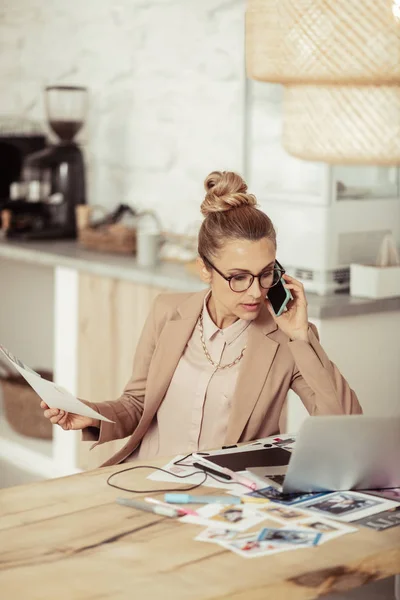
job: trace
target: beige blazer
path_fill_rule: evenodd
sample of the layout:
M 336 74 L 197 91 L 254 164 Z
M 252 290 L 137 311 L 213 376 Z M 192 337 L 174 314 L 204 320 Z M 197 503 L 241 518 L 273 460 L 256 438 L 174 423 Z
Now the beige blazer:
M 310 415 L 362 413 L 361 407 L 355 394 L 334 364 L 330 361 L 319 342 L 318 334 L 314 324 L 309 326 L 309 343 L 302 341 L 291 341 L 278 327 L 264 306 L 249 331 L 247 348 L 242 360 L 225 439 L 220 442 L 227 445 L 275 434 L 279 432 L 279 421 L 289 388 L 299 395 Z M 123 461 L 137 448 L 150 425 L 165 395 L 175 370 L 194 329 L 203 306 L 205 291 L 195 293 L 162 294 L 155 300 L 141 335 L 135 355 L 132 376 L 120 398 L 116 401 L 87 404 L 116 423 L 101 422 L 101 428 L 88 428 L 83 431 L 83 439 L 103 443 L 111 440 L 128 437 L 126 445 L 101 466 L 113 465 Z

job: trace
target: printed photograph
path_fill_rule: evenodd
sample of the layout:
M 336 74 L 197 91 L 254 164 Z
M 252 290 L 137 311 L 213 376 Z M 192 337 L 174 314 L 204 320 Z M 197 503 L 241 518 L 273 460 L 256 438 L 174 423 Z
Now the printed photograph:
M 310 500 L 322 497 L 327 495 L 327 493 L 306 493 L 284 494 L 274 487 L 269 486 L 264 488 L 257 490 L 246 495 L 246 496 L 258 498 L 264 498 L 278 502 L 281 504 L 288 505 L 298 504 Z
M 270 529 L 264 528 L 258 536 L 258 541 L 267 541 L 277 543 L 298 544 L 315 545 L 321 537 L 320 533 L 311 532 L 299 530 L 277 529 Z
M 317 544 L 321 544 L 346 534 L 355 533 L 358 529 L 342 522 L 336 521 L 332 521 L 326 518 L 309 518 L 303 521 L 298 525 L 302 528 L 310 529 L 321 534 L 321 537 Z
M 393 508 L 368 517 L 365 517 L 356 521 L 355 520 L 355 524 L 364 526 L 368 527 L 377 531 L 382 531 L 393 527 L 400 526 L 400 506 Z
M 248 494 L 246 494 L 246 496 L 258 498 L 264 498 L 270 500 L 279 500 L 284 495 L 276 489 L 270 486 L 263 488 L 252 492 Z
M 238 534 L 234 530 L 212 529 L 206 529 L 199 534 L 195 539 L 199 541 L 207 541 L 217 543 L 222 541 L 226 541 L 234 539 Z
M 269 506 L 268 505 L 259 510 L 267 513 L 271 516 L 284 520 L 296 520 L 303 519 L 307 517 L 303 512 L 289 508 L 276 506 L 273 505 Z
M 233 542 L 233 544 L 237 546 L 242 552 L 247 552 L 252 553 L 257 552 L 261 550 L 261 543 L 256 540 L 247 540 L 249 541 L 239 542 Z
M 333 532 L 338 531 L 339 527 L 334 526 L 325 522 L 319 521 L 314 521 L 303 524 L 301 525 L 308 528 L 316 529 L 315 530 L 322 533 L 329 533 Z
M 218 514 L 210 518 L 213 520 L 220 522 L 238 523 L 246 518 L 243 512 L 243 508 L 237 507 L 231 507 L 224 510 Z
M 230 505 L 226 506 L 213 504 L 207 504 L 197 510 L 197 515 L 187 515 L 181 518 L 181 522 L 203 525 L 210 529 L 234 530 L 238 532 L 247 530 L 266 520 L 266 514 L 258 510 L 249 507 L 248 505 Z
M 386 489 L 382 489 L 372 490 L 365 492 L 369 495 L 381 497 L 398 502 L 400 502 L 400 488 L 390 488 Z
M 221 544 L 226 548 L 246 558 L 251 558 L 268 554 L 279 552 L 283 550 L 283 544 L 279 545 L 257 540 L 258 534 L 249 534 L 241 536 L 239 534 L 235 539 Z
M 281 499 L 276 499 L 276 501 L 280 503 L 288 506 L 297 504 L 301 504 L 310 500 L 316 499 L 328 495 L 324 492 L 319 493 L 310 493 L 288 494 L 282 494 Z
M 336 493 L 326 498 L 322 498 L 314 502 L 306 504 L 306 508 L 312 510 L 337 516 L 341 516 L 358 511 L 360 511 L 379 505 L 379 501 L 371 497 L 351 495 L 347 493 Z

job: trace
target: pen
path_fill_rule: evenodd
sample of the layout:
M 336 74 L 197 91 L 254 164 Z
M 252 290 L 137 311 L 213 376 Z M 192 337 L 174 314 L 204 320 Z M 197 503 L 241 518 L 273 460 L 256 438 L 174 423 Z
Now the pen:
M 257 483 L 227 468 L 223 468 L 223 472 L 231 477 L 231 479 L 249 488 L 249 489 L 256 490 L 258 487 Z
M 258 486 L 255 482 L 243 476 L 238 474 L 230 469 L 221 467 L 221 470 L 217 470 L 198 462 L 194 462 L 193 465 L 194 466 L 219 477 L 228 480 L 232 480 L 245 486 L 252 490 L 256 490 Z
M 166 502 L 153 498 L 149 497 L 145 497 L 146 503 L 147 502 L 161 506 L 164 506 L 173 508 L 179 512 L 179 516 L 189 515 L 194 516 L 198 516 L 198 513 L 196 511 L 182 507 Z M 175 494 L 169 494 L 172 496 Z M 175 501 L 170 501 L 173 502 Z
M 174 508 L 170 507 L 162 506 L 154 506 L 146 502 L 125 498 L 119 497 L 115 500 L 118 504 L 136 508 L 147 512 L 151 512 L 162 516 L 171 517 L 176 517 L 180 516 L 179 511 Z
M 240 504 L 241 502 L 240 498 L 235 496 L 230 497 L 226 496 L 213 496 L 201 495 L 197 496 L 183 493 L 166 493 L 164 496 L 164 500 L 168 503 L 182 504 L 195 503 L 203 504 L 212 503 L 224 504 L 229 505 L 236 504 Z
M 230 480 L 232 479 L 231 475 L 222 471 L 216 470 L 210 467 L 198 462 L 193 462 L 193 466 L 213 475 L 217 476 L 223 479 Z

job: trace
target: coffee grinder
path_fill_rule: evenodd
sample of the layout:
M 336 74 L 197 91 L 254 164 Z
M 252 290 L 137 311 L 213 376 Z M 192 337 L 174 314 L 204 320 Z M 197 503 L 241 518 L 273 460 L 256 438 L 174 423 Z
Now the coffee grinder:
M 45 100 L 47 116 L 50 127 L 59 139 L 58 143 L 49 146 L 43 150 L 29 155 L 24 160 L 22 171 L 22 186 L 23 194 L 18 203 L 23 211 L 36 208 L 36 213 L 41 215 L 41 219 L 36 219 L 36 224 L 30 228 L 24 227 L 18 236 L 18 228 L 11 228 L 9 237 L 22 237 L 26 239 L 43 239 L 76 238 L 75 206 L 86 203 L 85 190 L 85 175 L 83 155 L 74 138 L 82 127 L 86 116 L 87 106 L 87 89 L 83 87 L 67 86 L 48 86 L 45 91 Z M 8 206 L 18 209 L 15 201 Z

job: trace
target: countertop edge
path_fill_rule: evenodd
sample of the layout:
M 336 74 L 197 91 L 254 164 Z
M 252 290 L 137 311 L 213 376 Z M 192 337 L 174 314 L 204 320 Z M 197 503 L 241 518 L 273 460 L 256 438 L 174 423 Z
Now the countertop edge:
M 0 258 L 35 264 L 39 266 L 71 268 L 81 272 L 157 287 L 170 291 L 194 292 L 206 288 L 202 281 L 187 271 L 184 264 L 172 263 L 165 262 L 154 268 L 147 269 L 137 265 L 133 256 L 100 253 L 81 248 L 75 241 L 39 242 L 12 242 L 2 239 L 0 243 Z M 343 293 L 331 294 L 327 296 L 321 296 L 307 292 L 309 319 L 330 319 L 396 311 L 400 311 L 400 297 L 376 299 L 355 298 Z

